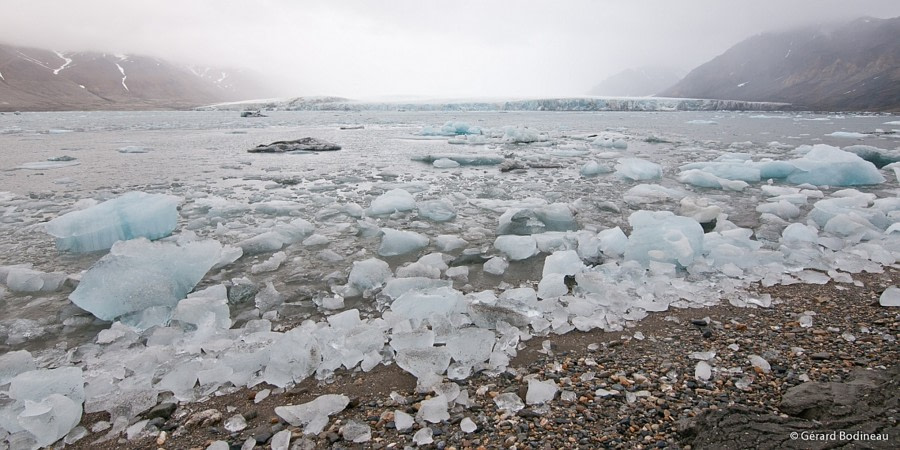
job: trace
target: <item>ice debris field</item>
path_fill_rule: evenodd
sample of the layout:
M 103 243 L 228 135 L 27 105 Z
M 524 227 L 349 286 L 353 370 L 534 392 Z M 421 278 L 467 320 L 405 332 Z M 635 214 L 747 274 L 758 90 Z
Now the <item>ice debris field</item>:
M 0 303 L 0 446 L 28 448 L 86 439 L 101 441 L 155 431 L 139 415 L 164 399 L 191 402 L 265 383 L 278 390 L 310 377 L 326 381 L 338 370 L 367 372 L 382 364 L 396 364 L 417 378 L 417 390 L 439 394 L 423 403 L 418 418 L 397 411 L 397 428 L 442 421 L 453 404 L 465 405 L 469 394 L 447 380 L 462 380 L 477 372 L 503 374 L 523 341 L 578 330 L 622 330 L 652 313 L 726 303 L 748 307 L 777 308 L 779 299 L 754 293 L 754 285 L 856 283 L 853 275 L 895 267 L 900 253 L 899 154 L 895 137 L 861 128 L 866 144 L 831 141 L 843 115 L 812 122 L 804 115 L 782 115 L 791 121 L 766 121 L 767 116 L 668 113 L 673 130 L 733 126 L 746 128 L 758 139 L 730 142 L 713 133 L 696 138 L 656 129 L 648 116 L 478 115 L 448 122 L 440 114 L 409 117 L 348 115 L 333 119 L 307 113 L 315 125 L 291 126 L 292 115 L 282 114 L 254 130 L 233 123 L 222 113 L 207 113 L 201 125 L 166 121 L 148 129 L 139 124 L 162 120 L 157 114 L 132 118 L 96 116 L 93 124 L 63 135 L 40 128 L 47 116 L 3 130 L 4 147 L 80 145 L 116 132 L 155 150 L 123 153 L 118 138 L 102 149 L 69 150 L 82 164 L 42 167 L 41 179 L 29 169 L 8 171 L 0 197 Z M 275 412 L 288 423 L 318 434 L 349 402 L 345 395 L 326 395 L 306 404 L 280 406 Z M 246 155 L 247 142 L 266 142 L 287 133 L 320 136 L 345 148 L 327 155 Z M 532 406 L 552 401 L 558 390 L 554 382 L 531 379 L 524 402 Z M 109 412 L 108 428 L 89 431 L 79 425 L 83 413 Z M 516 394 L 502 394 L 495 401 L 512 412 L 525 406 Z M 890 288 L 880 300 L 884 306 L 898 306 L 898 289 Z M 706 381 L 717 368 L 701 360 L 696 377 Z M 346 428 L 354 441 L 365 442 L 367 427 Z M 102 170 L 125 173 L 112 188 Z M 883 116 L 860 117 L 861 126 L 887 122 Z M 413 439 L 420 444 L 432 440 L 425 427 Z M 184 143 L 200 149 L 185 157 Z M 337 128 L 367 120 L 366 127 Z

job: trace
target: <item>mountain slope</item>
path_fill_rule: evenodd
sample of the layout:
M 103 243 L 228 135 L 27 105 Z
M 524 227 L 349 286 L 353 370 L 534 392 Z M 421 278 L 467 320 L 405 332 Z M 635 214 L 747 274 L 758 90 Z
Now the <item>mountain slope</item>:
M 252 98 L 256 93 L 239 85 L 220 83 L 228 74 L 215 78 L 206 77 L 194 70 L 151 57 L 124 55 L 114 55 L 92 52 L 60 53 L 47 50 L 0 45 L 0 111 L 25 110 L 155 109 L 186 108 L 217 102 Z
M 900 111 L 900 17 L 889 19 L 862 18 L 836 27 L 816 27 L 786 32 L 757 35 L 734 46 L 721 55 L 691 71 L 681 82 L 657 95 L 662 96 L 788 102 L 801 109 Z
M 652 96 L 674 85 L 682 78 L 683 72 L 680 74 L 675 70 L 663 68 L 640 68 L 625 70 L 607 78 L 592 88 L 588 95 L 620 97 L 618 96 L 633 97 Z

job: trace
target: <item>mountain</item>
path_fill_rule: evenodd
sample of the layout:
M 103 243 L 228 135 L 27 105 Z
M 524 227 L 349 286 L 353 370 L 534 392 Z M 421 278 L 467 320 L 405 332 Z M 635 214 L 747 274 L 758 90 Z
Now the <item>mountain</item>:
M 900 111 L 900 17 L 888 19 L 861 18 L 838 26 L 819 26 L 785 32 L 763 34 L 752 37 L 734 46 L 721 55 L 691 71 L 682 81 L 658 95 L 668 97 L 713 98 L 755 101 L 790 102 L 796 109 L 838 110 Z
M 607 78 L 595 86 L 590 90 L 589 95 L 616 97 L 639 97 L 655 95 L 674 85 L 682 78 L 683 74 L 673 69 L 657 67 L 647 67 L 635 69 L 628 69 Z
M 0 111 L 81 110 L 116 109 L 184 109 L 212 103 L 265 96 L 262 86 L 246 73 L 182 66 L 152 57 L 129 55 L 116 55 L 92 52 L 57 52 L 39 49 L 18 47 L 0 44 Z

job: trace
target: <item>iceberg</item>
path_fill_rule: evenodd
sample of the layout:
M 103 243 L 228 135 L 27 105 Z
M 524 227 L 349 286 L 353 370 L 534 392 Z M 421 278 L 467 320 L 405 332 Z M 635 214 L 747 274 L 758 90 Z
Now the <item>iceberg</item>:
M 866 161 L 855 153 L 844 151 L 832 146 L 816 143 L 808 153 L 801 158 L 789 161 L 798 169 L 787 176 L 787 182 L 795 184 L 802 184 L 842 186 L 869 185 L 883 183 L 885 179 L 873 163 Z
M 215 240 L 196 241 L 180 244 L 168 242 L 151 242 L 143 237 L 132 240 L 118 242 L 111 248 L 110 252 L 94 264 L 84 275 L 77 288 L 69 297 L 72 302 L 103 320 L 112 320 L 127 314 L 140 312 L 153 307 L 161 307 L 169 310 L 185 297 L 219 259 L 223 247 Z
M 161 194 L 149 194 L 141 192 L 131 192 L 114 199 L 106 201 L 86 209 L 68 213 L 46 223 L 43 228 L 56 238 L 57 248 L 63 251 L 86 252 L 109 249 L 116 241 L 127 240 L 142 237 L 153 240 L 170 235 L 177 225 L 177 213 L 176 208 L 180 201 L 178 197 Z

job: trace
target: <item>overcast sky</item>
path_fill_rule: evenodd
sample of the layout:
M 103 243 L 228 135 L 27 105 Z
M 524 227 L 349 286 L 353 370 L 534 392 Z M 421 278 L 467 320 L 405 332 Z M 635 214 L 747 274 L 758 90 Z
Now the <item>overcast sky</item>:
M 624 69 L 643 66 L 670 66 L 685 72 L 719 54 L 737 42 L 758 33 L 814 23 L 847 20 L 866 15 L 883 18 L 900 16 L 900 0 L 662 0 L 622 1 L 581 0 L 531 1 L 327 0 L 319 1 L 257 0 L 0 0 L 0 42 L 66 51 L 87 50 L 150 55 L 177 61 L 216 66 L 251 67 L 277 81 L 284 95 L 336 95 L 359 98 L 395 95 L 414 95 L 440 97 L 582 95 L 601 80 Z

